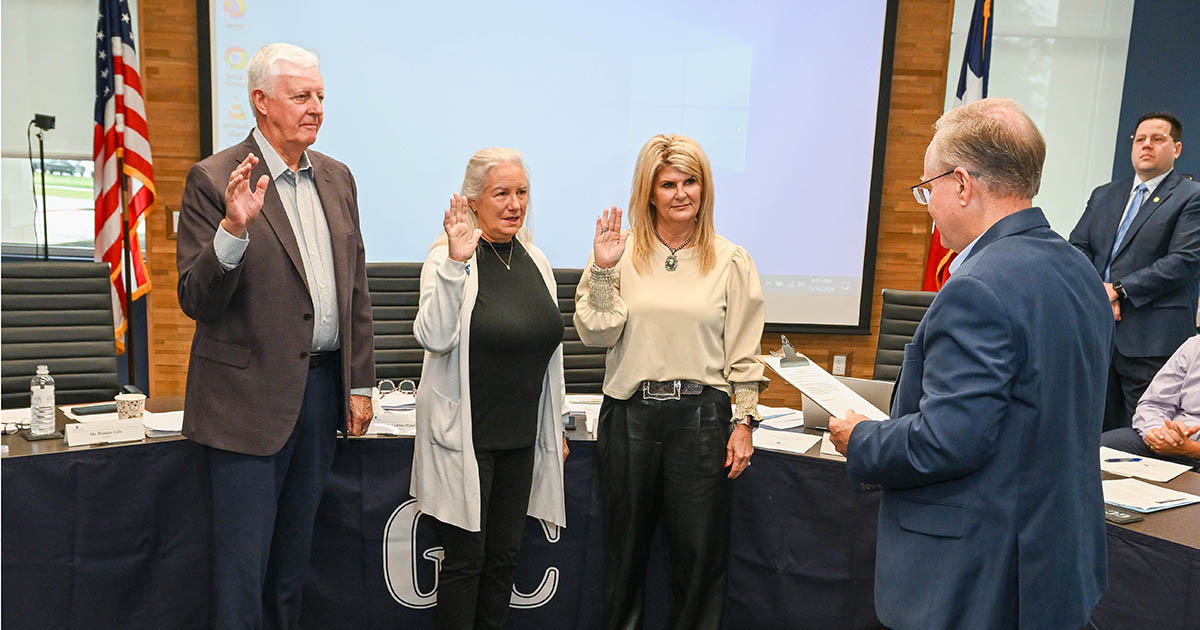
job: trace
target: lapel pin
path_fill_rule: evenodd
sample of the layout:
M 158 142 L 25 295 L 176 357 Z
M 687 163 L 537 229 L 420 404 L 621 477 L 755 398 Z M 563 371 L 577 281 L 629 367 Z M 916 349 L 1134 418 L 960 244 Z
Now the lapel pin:
M 1155 197 L 1154 197 L 1152 201 L 1156 203 L 1159 202 L 1160 198 L 1157 196 Z

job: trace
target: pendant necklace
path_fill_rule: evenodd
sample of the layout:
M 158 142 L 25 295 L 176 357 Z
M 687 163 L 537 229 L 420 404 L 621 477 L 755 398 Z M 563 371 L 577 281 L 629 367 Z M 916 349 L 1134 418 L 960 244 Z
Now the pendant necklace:
M 515 250 L 515 245 L 511 245 L 507 262 L 499 255 L 497 250 L 491 242 L 484 237 L 483 241 L 487 242 L 493 252 L 499 261 L 505 266 L 506 270 L 511 270 L 511 262 L 513 254 Z
M 655 227 L 654 232 L 659 241 L 671 252 L 665 259 L 665 269 L 668 271 L 675 271 L 678 264 L 677 252 L 687 246 L 691 241 L 695 234 L 695 229 L 692 233 L 679 247 L 673 248 L 665 241 Z

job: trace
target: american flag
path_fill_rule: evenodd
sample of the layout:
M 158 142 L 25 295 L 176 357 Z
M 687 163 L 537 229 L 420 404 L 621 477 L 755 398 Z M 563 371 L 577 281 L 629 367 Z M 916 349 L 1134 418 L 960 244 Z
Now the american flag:
M 95 261 L 110 263 L 115 339 L 119 353 L 124 351 L 123 339 L 126 327 L 121 198 L 122 177 L 118 173 L 119 160 L 123 160 L 123 173 L 128 179 L 128 227 L 132 266 L 132 298 L 136 300 L 150 290 L 150 282 L 136 231 L 144 216 L 152 210 L 156 198 L 150 144 L 137 57 L 131 27 L 131 14 L 126 0 L 100 0 L 96 42 L 96 87 L 94 141 L 95 238 Z

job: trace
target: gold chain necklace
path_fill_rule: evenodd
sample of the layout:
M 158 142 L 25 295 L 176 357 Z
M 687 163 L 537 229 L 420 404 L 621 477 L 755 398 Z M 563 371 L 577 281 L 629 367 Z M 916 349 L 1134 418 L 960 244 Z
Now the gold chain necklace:
M 511 270 L 511 262 L 513 254 L 515 250 L 515 245 L 511 246 L 509 254 L 508 261 L 506 261 L 500 256 L 492 243 L 485 238 L 481 240 L 486 241 L 499 261 L 505 266 L 506 270 Z M 514 236 L 514 241 L 516 240 Z

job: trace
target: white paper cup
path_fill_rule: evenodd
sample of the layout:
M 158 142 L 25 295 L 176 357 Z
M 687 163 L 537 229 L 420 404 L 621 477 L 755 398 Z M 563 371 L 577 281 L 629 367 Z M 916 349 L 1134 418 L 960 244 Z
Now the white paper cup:
M 142 418 L 144 410 L 146 395 L 137 393 L 124 393 L 116 396 L 117 411 L 119 419 Z

